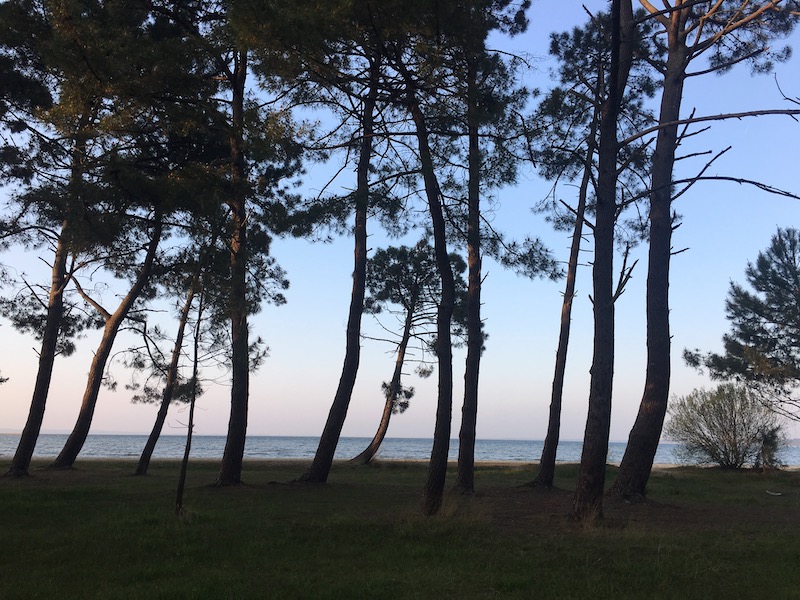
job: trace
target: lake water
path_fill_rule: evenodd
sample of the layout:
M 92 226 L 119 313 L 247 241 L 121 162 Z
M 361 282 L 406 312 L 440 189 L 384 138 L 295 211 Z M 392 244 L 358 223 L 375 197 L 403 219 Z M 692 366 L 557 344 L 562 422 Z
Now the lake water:
M 252 436 L 247 439 L 244 458 L 257 459 L 312 459 L 317 448 L 318 437 Z M 476 461 L 498 461 L 531 462 L 538 461 L 541 455 L 543 442 L 526 440 L 477 440 L 475 454 Z M 138 458 L 147 439 L 145 435 L 89 435 L 80 456 L 86 458 Z M 426 460 L 430 458 L 432 440 L 420 438 L 385 438 L 377 457 L 383 459 Z M 225 442 L 225 436 L 194 436 L 191 455 L 194 458 L 222 458 Z M 185 436 L 161 436 L 154 453 L 154 458 L 180 458 L 184 454 Z M 67 438 L 66 434 L 41 434 L 33 456 L 42 458 L 55 457 L 61 450 Z M 349 459 L 360 453 L 370 443 L 370 438 L 344 437 L 340 441 L 334 458 Z M 559 444 L 557 460 L 563 462 L 579 462 L 583 443 L 576 441 L 563 441 Z M 675 453 L 677 443 L 660 443 L 654 463 L 680 463 Z M 0 434 L 0 457 L 11 457 L 16 450 L 19 434 Z M 791 466 L 800 466 L 800 447 L 790 445 L 781 455 L 782 461 Z M 622 442 L 611 442 L 609 450 L 608 462 L 619 463 L 623 456 L 626 444 Z M 450 460 L 457 460 L 458 439 L 450 441 Z

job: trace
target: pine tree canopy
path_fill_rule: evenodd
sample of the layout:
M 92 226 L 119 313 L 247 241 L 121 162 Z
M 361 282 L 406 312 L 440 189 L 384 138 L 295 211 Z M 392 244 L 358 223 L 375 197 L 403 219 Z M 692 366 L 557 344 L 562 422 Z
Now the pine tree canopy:
M 726 313 L 731 325 L 731 331 L 723 337 L 724 353 L 702 355 L 696 351 L 684 351 L 684 357 L 690 365 L 708 368 L 713 378 L 747 382 L 761 391 L 777 411 L 796 419 L 800 418 L 800 398 L 796 393 L 800 383 L 800 231 L 790 228 L 779 228 L 767 249 L 759 254 L 755 262 L 748 264 L 745 273 L 749 289 L 732 281 L 726 305 Z

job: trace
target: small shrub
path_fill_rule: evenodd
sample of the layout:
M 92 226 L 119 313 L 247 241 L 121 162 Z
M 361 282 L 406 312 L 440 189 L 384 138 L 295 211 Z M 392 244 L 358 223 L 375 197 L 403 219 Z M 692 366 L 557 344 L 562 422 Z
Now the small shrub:
M 780 450 L 787 444 L 787 437 L 781 425 L 776 426 L 762 433 L 760 450 L 755 460 L 754 467 L 767 470 L 779 468 L 785 465 L 779 459 Z
M 683 461 L 701 463 L 715 463 L 724 468 L 741 468 L 746 465 L 764 468 L 774 468 L 780 466 L 778 455 L 786 440 L 782 423 L 777 415 L 767 407 L 746 387 L 732 384 L 722 384 L 714 390 L 699 389 L 674 401 L 669 410 L 670 419 L 663 430 L 670 439 L 682 443 L 678 453 Z

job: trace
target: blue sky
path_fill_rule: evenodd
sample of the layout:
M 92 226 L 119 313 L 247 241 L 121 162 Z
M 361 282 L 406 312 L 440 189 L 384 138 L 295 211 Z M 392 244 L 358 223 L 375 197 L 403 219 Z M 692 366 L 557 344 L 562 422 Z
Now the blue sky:
M 251 382 L 249 432 L 254 435 L 320 435 L 340 375 L 352 269 L 352 240 L 344 238 L 325 245 L 299 240 L 278 240 L 272 252 L 292 281 L 285 307 L 266 306 L 251 322 L 252 335 L 263 335 L 272 352 Z M 673 346 L 673 394 L 685 394 L 709 381 L 684 365 L 679 355 L 685 346 L 719 351 L 725 330 L 724 302 L 730 280 L 743 281 L 744 267 L 767 245 L 777 226 L 800 226 L 800 202 L 731 183 L 712 182 L 698 184 L 675 204 L 684 221 L 674 236 L 674 249 L 689 249 L 673 258 L 671 282 Z M 483 313 L 489 338 L 482 363 L 478 434 L 480 438 L 541 439 L 545 435 L 563 282 L 524 280 L 487 259 L 484 263 Z M 798 193 L 798 144 L 800 124 L 783 115 L 712 125 L 712 130 L 695 139 L 686 151 L 732 149 L 712 167 L 710 173 L 752 178 Z M 644 314 L 646 267 L 646 246 L 634 251 L 639 264 L 617 307 L 617 354 L 611 439 L 625 440 L 636 413 L 643 388 L 645 359 Z M 751 77 L 746 67 L 720 77 L 707 76 L 687 82 L 683 114 L 707 115 L 787 106 L 778 93 L 775 76 L 789 96 L 800 97 L 800 62 L 796 59 L 778 66 L 774 75 Z M 563 439 L 582 439 L 591 359 L 590 269 L 585 266 L 579 271 L 564 401 Z M 19 431 L 24 424 L 35 376 L 36 342 L 13 331 L 7 323 L 1 323 L 0 372 L 12 379 L 0 387 L 0 431 Z M 569 234 L 555 232 L 529 208 L 548 194 L 551 185 L 525 170 L 516 186 L 498 192 L 494 225 L 513 236 L 540 235 L 561 260 L 568 256 Z M 387 345 L 365 340 L 359 377 L 343 436 L 372 436 L 383 405 L 379 384 L 391 376 L 393 358 Z M 509 49 L 542 58 L 529 82 L 545 90 L 549 85 L 546 56 L 549 32 L 565 30 L 586 21 L 582 4 L 560 0 L 537 0 L 530 12 L 531 28 L 525 35 L 507 42 Z M 75 356 L 57 361 L 43 430 L 70 431 L 76 417 L 96 336 L 87 337 Z M 155 407 L 132 405 L 122 385 L 117 392 L 102 391 L 92 431 L 142 433 L 150 430 Z M 388 435 L 395 437 L 430 437 L 433 430 L 436 397 L 435 376 L 425 382 L 410 374 L 405 382 L 418 388 L 409 410 L 394 419 Z M 228 389 L 224 383 L 211 388 L 199 403 L 196 434 L 223 434 L 227 429 Z M 463 351 L 455 352 L 454 438 L 458 433 L 463 376 Z M 40 264 L 38 257 L 19 253 L 2 257 L 1 261 L 30 271 Z M 173 408 L 165 433 L 180 433 L 186 416 Z M 705 163 L 696 160 L 679 162 L 678 176 L 690 176 Z M 371 248 L 386 244 L 376 224 L 372 225 Z M 575 190 L 562 185 L 558 196 L 571 201 Z M 604 1 L 584 2 L 591 11 L 605 8 Z M 308 186 L 315 187 L 315 166 L 309 170 Z M 371 317 L 365 317 L 366 328 L 375 331 Z M 800 38 L 796 33 L 791 40 L 797 48 Z

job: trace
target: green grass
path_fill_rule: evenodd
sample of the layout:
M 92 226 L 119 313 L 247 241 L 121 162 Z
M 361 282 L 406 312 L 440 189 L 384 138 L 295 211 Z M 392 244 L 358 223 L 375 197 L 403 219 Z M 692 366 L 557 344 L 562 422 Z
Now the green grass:
M 210 488 L 217 470 L 214 463 L 193 463 L 185 497 L 187 515 L 179 520 L 173 513 L 177 463 L 156 462 L 146 478 L 130 477 L 134 463 L 89 461 L 68 472 L 35 469 L 30 479 L 0 479 L 0 599 L 29 598 L 705 598 L 800 598 L 800 472 L 767 474 L 684 468 L 654 473 L 648 505 L 635 507 L 608 501 L 604 524 L 590 528 L 567 520 L 576 468 L 560 467 L 557 484 L 561 491 L 548 492 L 521 487 L 534 473 L 520 467 L 480 467 L 476 476 L 478 495 L 469 498 L 447 497 L 441 517 L 425 518 L 417 511 L 426 471 L 422 464 L 388 463 L 366 468 L 336 463 L 327 486 L 288 484 L 303 471 L 300 464 L 246 463 L 244 487 Z

